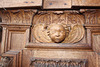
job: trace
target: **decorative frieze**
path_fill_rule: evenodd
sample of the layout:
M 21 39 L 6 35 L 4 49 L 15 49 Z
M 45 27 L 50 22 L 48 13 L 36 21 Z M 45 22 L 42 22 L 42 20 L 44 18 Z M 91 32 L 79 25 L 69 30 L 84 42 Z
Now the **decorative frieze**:
M 2 22 L 9 23 L 17 23 L 17 24 L 21 23 L 25 24 L 23 23 L 30 24 L 31 24 L 33 16 L 37 11 L 38 10 L 26 9 L 21 9 L 17 10 L 8 10 L 4 11 L 4 10 L 0 12 L 0 17 L 2 18 Z
M 30 67 L 87 67 L 87 60 L 83 59 L 53 59 L 39 58 L 32 58 L 31 61 Z

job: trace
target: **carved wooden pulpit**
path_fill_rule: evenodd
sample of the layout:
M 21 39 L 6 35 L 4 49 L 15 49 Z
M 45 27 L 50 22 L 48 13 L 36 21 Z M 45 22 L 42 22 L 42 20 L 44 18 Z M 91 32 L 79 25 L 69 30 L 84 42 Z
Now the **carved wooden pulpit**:
M 100 0 L 52 0 L 5 0 L 1 0 L 0 3 L 0 39 L 0 45 L 1 49 L 0 53 L 1 59 L 0 63 L 0 67 L 100 67 L 100 62 L 99 64 L 100 58 Z

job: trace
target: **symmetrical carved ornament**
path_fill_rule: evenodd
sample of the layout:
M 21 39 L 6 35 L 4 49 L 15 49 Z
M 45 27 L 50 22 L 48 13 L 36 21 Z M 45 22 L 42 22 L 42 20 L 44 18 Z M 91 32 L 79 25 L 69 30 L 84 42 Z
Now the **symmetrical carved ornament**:
M 30 67 L 87 67 L 87 60 L 83 59 L 84 60 L 78 59 L 68 59 L 70 60 L 66 59 L 67 60 L 61 59 L 51 59 L 37 58 L 32 58 L 31 61 Z
M 38 41 L 36 42 L 40 42 L 53 43 L 74 43 L 78 42 L 84 37 L 85 33 L 84 26 L 83 28 L 84 20 L 84 19 L 82 15 L 77 14 L 73 14 L 70 12 L 71 13 L 67 12 L 63 13 L 64 12 L 58 12 L 54 13 L 56 12 L 52 13 L 53 12 L 49 13 L 45 14 L 47 13 L 45 11 L 44 15 L 42 11 L 42 15 L 38 14 L 40 15 L 36 15 L 35 19 L 34 17 L 33 26 L 33 30 L 32 28 L 34 38 Z M 38 16 L 38 20 L 37 18 Z
M 63 24 L 65 25 L 61 24 L 57 24 L 53 23 L 49 25 L 43 24 L 39 24 L 35 25 L 33 31 L 34 29 L 34 34 L 33 34 L 37 41 L 38 40 L 40 42 L 56 43 L 61 43 L 59 42 L 66 43 L 75 43 L 79 41 L 83 38 L 85 31 L 83 26 L 81 25 L 71 25 Z
M 1 10 L 0 13 L 0 17 L 2 18 L 2 22 L 9 23 L 13 23 L 11 24 L 16 23 L 18 24 L 19 23 L 23 23 L 30 24 L 32 22 L 32 18 L 33 16 L 37 11 L 38 10 L 26 9 L 20 9 L 18 10 L 7 10 L 5 11 Z

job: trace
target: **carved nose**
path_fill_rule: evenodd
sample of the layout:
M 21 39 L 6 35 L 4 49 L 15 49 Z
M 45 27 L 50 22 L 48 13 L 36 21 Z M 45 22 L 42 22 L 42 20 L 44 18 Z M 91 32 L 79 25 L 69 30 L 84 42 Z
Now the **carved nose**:
M 56 37 L 59 37 L 61 35 L 57 34 Z

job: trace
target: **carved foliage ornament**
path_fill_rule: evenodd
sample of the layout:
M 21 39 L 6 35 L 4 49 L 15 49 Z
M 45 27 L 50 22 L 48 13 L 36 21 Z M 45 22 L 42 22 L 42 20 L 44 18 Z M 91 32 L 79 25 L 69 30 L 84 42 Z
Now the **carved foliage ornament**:
M 87 67 L 87 60 L 85 59 L 65 59 L 67 60 L 59 59 L 51 59 L 37 58 L 32 58 L 31 61 L 30 67 Z
M 39 23 L 35 25 L 33 29 L 33 34 L 36 40 L 40 42 L 53 43 L 75 43 L 81 40 L 83 37 L 85 33 L 85 32 L 84 28 L 82 24 L 72 24 L 68 25 L 70 24 L 55 23 L 51 23 L 50 25 L 43 23 Z
M 9 23 L 24 23 L 28 24 L 29 22 L 29 25 L 32 21 L 33 14 L 34 15 L 37 11 L 38 10 L 29 9 L 21 9 L 17 10 L 10 10 L 2 11 L 4 10 L 0 11 L 0 17 L 2 18 L 2 22 Z
M 12 67 L 13 63 L 13 58 L 7 57 L 2 57 L 0 63 L 0 67 Z

